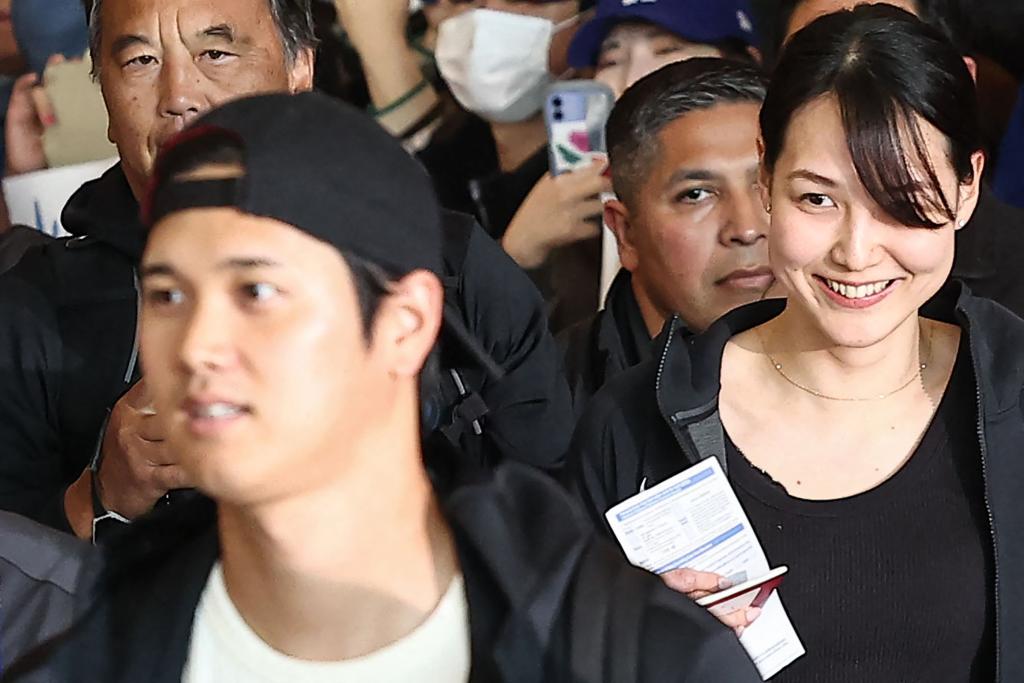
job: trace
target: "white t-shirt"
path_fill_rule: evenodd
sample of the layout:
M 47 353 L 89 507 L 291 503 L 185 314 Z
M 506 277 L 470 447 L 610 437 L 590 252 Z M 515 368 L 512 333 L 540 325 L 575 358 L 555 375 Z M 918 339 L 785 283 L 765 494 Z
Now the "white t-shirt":
M 246 623 L 231 600 L 224 582 L 221 564 L 217 563 L 211 573 L 201 598 L 193 624 L 188 658 L 182 676 L 182 683 L 223 683 L 227 681 L 242 681 L 254 683 L 383 683 L 414 681 L 421 683 L 467 683 L 470 669 L 470 639 L 468 609 L 462 577 L 454 580 L 434 611 L 415 631 L 400 640 L 366 656 L 339 662 L 310 662 L 285 655 L 268 646 Z

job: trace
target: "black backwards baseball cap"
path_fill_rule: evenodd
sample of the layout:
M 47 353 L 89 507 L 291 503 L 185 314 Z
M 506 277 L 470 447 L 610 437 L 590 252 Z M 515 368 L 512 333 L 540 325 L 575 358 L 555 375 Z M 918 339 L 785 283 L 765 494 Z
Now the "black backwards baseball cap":
M 205 115 L 167 142 L 158 156 L 142 211 L 146 234 L 167 215 L 192 208 L 231 207 L 250 215 L 275 219 L 378 266 L 398 277 L 422 268 L 443 279 L 441 211 L 428 175 L 394 138 L 363 112 L 326 95 L 310 92 L 298 94 L 263 94 L 235 100 Z M 169 177 L 168 162 L 184 145 L 227 141 L 241 151 L 243 172 L 240 177 L 194 180 Z M 444 332 L 454 337 L 483 369 L 496 379 L 504 373 L 468 332 L 455 306 L 444 306 Z

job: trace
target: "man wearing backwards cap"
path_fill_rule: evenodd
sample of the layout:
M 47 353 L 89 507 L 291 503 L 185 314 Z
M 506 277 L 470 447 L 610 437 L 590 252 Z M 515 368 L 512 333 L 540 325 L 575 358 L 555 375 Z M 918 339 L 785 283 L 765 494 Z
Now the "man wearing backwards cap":
M 596 537 L 553 482 L 515 463 L 467 478 L 455 467 L 428 478 L 419 443 L 419 378 L 442 324 L 441 241 L 438 211 L 427 176 L 386 132 L 352 109 L 316 94 L 260 96 L 234 102 L 207 116 L 169 146 L 159 160 L 146 211 L 150 228 L 143 260 L 142 352 L 158 411 L 167 422 L 169 444 L 183 455 L 182 466 L 210 498 L 184 503 L 172 521 L 157 513 L 131 531 L 162 539 L 155 558 L 119 562 L 119 542 L 108 548 L 113 576 L 94 611 L 48 653 L 31 658 L 55 681 L 414 681 L 423 682 L 758 681 L 734 636 L 698 607 L 663 587 L 655 577 L 624 564 Z M 156 533 L 166 521 L 173 522 L 170 535 Z M 402 188 L 402 202 L 391 201 L 395 186 Z
M 138 200 L 145 188 L 159 145 L 202 113 L 228 100 L 256 92 L 295 92 L 311 88 L 315 42 L 308 0 L 95 0 L 89 13 L 94 62 L 111 121 L 110 132 L 122 161 L 98 180 L 85 185 L 70 199 L 62 220 L 74 238 L 54 240 L 31 251 L 0 280 L 0 508 L 94 539 L 149 510 L 169 490 L 192 486 L 164 445 L 135 352 L 137 301 L 135 274 L 143 243 Z M 561 375 L 557 349 L 547 329 L 539 293 L 500 248 L 465 215 L 444 214 L 446 301 L 461 313 L 469 328 L 505 372 L 498 382 L 468 356 L 441 343 L 442 382 L 426 409 L 433 438 L 458 442 L 467 457 L 514 458 L 547 469 L 558 469 L 567 447 L 572 420 L 568 389 Z M 390 201 L 402 202 L 402 187 L 394 185 Z
M 693 57 L 729 57 L 747 60 L 758 57 L 752 11 L 747 0 L 598 0 L 595 16 L 576 33 L 569 50 L 569 64 L 577 68 L 595 67 L 595 79 L 608 84 L 618 97 L 631 85 L 644 76 L 668 64 Z

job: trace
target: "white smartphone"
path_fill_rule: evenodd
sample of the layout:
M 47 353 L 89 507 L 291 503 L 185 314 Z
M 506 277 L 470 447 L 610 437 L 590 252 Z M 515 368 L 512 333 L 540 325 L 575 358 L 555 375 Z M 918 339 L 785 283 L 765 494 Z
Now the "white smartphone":
M 788 570 L 788 566 L 780 566 L 771 570 L 766 574 L 696 600 L 697 604 L 708 609 L 711 613 L 717 616 L 731 613 L 735 611 L 752 607 L 762 607 L 771 595 L 779 586 Z

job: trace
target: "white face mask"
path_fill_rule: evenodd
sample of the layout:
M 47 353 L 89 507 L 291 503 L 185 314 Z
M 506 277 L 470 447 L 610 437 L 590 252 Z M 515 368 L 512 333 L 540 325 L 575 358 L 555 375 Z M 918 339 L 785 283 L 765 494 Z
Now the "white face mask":
M 441 74 L 462 106 L 468 110 L 492 122 L 505 123 L 524 121 L 537 113 L 541 108 L 545 88 L 552 78 L 548 68 L 549 51 L 554 34 L 578 21 L 575 17 L 556 25 L 549 19 L 485 9 L 475 9 L 443 21 L 439 27 L 435 58 Z

